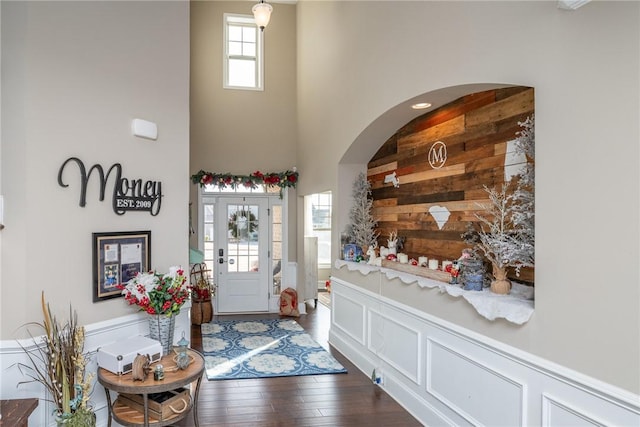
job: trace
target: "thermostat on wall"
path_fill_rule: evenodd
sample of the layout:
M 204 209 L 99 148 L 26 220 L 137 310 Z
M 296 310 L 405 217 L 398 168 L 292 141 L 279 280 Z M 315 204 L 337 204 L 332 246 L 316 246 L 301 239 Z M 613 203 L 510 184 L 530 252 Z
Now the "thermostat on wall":
M 133 119 L 132 126 L 134 136 L 136 136 L 153 140 L 157 140 L 157 124 L 146 120 L 140 119 Z

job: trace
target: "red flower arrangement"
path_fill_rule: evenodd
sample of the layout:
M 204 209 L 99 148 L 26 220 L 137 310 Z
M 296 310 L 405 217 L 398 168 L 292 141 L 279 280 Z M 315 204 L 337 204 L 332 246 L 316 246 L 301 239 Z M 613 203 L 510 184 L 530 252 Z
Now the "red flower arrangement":
M 205 301 L 210 300 L 213 295 L 215 295 L 215 289 L 211 285 L 208 280 L 203 278 L 204 279 L 199 279 L 195 285 L 189 287 L 191 293 L 191 297 L 193 301 Z
M 180 309 L 190 294 L 185 284 L 186 278 L 183 270 L 178 267 L 171 267 L 169 273 L 163 275 L 152 271 L 145 273 L 139 273 L 125 285 L 121 284 L 116 285 L 121 291 L 129 305 L 137 305 L 139 309 L 153 315 L 158 314 L 164 314 L 168 317 L 179 313 Z

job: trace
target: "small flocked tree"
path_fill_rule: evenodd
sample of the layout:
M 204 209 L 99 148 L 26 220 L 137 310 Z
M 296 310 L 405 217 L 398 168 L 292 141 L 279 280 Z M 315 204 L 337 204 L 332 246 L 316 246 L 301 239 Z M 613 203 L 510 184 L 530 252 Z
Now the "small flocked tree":
M 535 218 L 534 191 L 534 167 L 533 163 L 534 153 L 534 118 L 530 117 L 524 123 L 519 123 L 523 129 L 519 134 L 516 144 L 517 153 L 522 154 L 526 157 L 526 163 L 519 174 L 513 177 L 509 183 L 504 183 L 500 189 L 485 187 L 489 197 L 490 203 L 484 207 L 486 214 L 476 214 L 480 224 L 476 227 L 471 226 L 469 231 L 462 236 L 466 242 L 475 245 L 476 249 L 492 263 L 494 279 L 491 289 L 497 293 L 508 293 L 510 289 L 510 283 L 506 276 L 506 267 L 514 267 L 518 275 L 521 268 L 534 265 L 534 222 Z
M 533 266 L 534 261 L 535 215 L 535 201 L 534 192 L 535 170 L 533 161 L 535 157 L 535 137 L 534 133 L 535 123 L 535 116 L 530 116 L 525 122 L 519 123 L 523 129 L 517 134 L 519 135 L 516 144 L 516 150 L 525 156 L 527 161 L 517 179 L 517 185 L 513 195 L 513 205 L 512 214 L 514 225 L 520 231 L 523 247 L 521 253 L 521 259 L 528 261 L 527 266 Z
M 376 244 L 379 233 L 375 232 L 375 228 L 377 224 L 371 213 L 373 205 L 373 201 L 371 197 L 371 184 L 366 178 L 365 174 L 361 172 L 354 182 L 352 192 L 353 204 L 349 213 L 350 224 L 348 224 L 345 232 L 348 236 L 349 241 L 363 248 Z

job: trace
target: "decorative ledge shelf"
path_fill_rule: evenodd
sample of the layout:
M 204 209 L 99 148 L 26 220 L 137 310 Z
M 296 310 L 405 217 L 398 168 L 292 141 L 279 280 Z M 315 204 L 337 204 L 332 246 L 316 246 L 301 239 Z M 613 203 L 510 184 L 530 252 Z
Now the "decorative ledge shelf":
M 446 293 L 454 297 L 463 297 L 482 316 L 491 321 L 501 318 L 515 324 L 522 325 L 530 319 L 534 311 L 534 288 L 512 281 L 512 289 L 510 295 L 498 295 L 487 289 L 480 291 L 465 291 L 461 285 L 452 285 L 439 281 L 402 272 L 394 269 L 374 266 L 364 263 L 358 263 L 339 260 L 335 260 L 335 269 L 346 267 L 349 271 L 357 271 L 364 275 L 374 272 L 379 272 L 384 275 L 390 280 L 398 278 L 404 284 L 416 284 L 422 288 L 438 288 L 442 293 Z

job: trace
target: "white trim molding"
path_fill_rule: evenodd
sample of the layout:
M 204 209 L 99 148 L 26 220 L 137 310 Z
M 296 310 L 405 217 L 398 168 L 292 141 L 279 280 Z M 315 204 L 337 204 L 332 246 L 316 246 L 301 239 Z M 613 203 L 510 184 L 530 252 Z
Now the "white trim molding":
M 636 427 L 640 425 L 640 396 L 587 376 L 398 302 L 337 277 L 332 277 L 332 319 L 329 342 L 369 377 L 375 369 L 382 380 L 379 385 L 424 425 L 558 426 L 599 426 L 608 425 Z
M 502 318 L 512 323 L 520 325 L 528 322 L 534 312 L 533 288 L 513 281 L 509 295 L 498 295 L 486 289 L 482 291 L 467 291 L 460 285 L 453 285 L 440 281 L 405 273 L 397 270 L 375 266 L 360 262 L 361 263 L 339 260 L 335 260 L 335 269 L 345 268 L 349 271 L 357 271 L 364 275 L 378 272 L 388 280 L 398 279 L 402 283 L 406 285 L 416 285 L 422 288 L 438 288 L 442 294 L 448 294 L 454 297 L 461 297 L 470 304 L 482 316 L 490 320 Z

